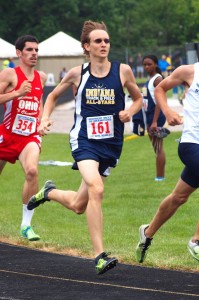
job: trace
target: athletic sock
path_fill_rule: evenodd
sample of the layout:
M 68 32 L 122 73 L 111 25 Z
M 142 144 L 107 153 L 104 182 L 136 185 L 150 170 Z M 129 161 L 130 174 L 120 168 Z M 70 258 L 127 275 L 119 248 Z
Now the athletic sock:
M 33 210 L 29 210 L 27 209 L 27 205 L 25 204 L 23 204 L 22 212 L 22 216 L 21 229 L 24 226 L 29 226 L 31 225 L 31 221 L 34 213 L 34 208 Z

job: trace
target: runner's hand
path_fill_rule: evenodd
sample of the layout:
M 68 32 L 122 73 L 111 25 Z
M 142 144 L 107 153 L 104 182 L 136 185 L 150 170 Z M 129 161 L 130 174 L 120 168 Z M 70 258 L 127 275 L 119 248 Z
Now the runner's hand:
M 25 80 L 21 85 L 18 91 L 19 95 L 19 96 L 23 96 L 30 93 L 32 89 L 32 87 L 31 83 L 27 80 Z
M 46 120 L 41 120 L 41 122 L 38 128 L 38 131 L 41 136 L 48 135 L 46 134 L 50 131 L 50 127 L 53 123 L 53 122 L 52 120 L 44 119 Z
M 183 124 L 183 117 L 182 117 L 177 113 L 174 111 L 170 109 L 165 113 L 165 114 L 167 121 L 170 126 L 180 125 Z
M 119 112 L 119 118 L 122 123 L 129 122 L 131 120 L 131 116 L 127 110 L 123 110 Z

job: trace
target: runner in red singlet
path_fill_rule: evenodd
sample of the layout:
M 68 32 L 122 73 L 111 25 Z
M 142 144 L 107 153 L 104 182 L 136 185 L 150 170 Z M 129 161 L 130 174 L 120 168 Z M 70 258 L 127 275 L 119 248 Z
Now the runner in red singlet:
M 19 66 L 15 68 L 7 68 L 0 73 L 0 104 L 4 104 L 4 117 L 3 122 L 0 126 L 0 174 L 1 174 L 7 162 L 14 164 L 18 159 L 25 174 L 25 180 L 22 193 L 23 207 L 23 213 L 20 234 L 24 237 L 31 241 L 40 239 L 39 235 L 35 234 L 31 226 L 31 222 L 34 211 L 27 210 L 27 202 L 30 197 L 38 191 L 38 162 L 41 145 L 41 138 L 37 130 L 39 123 L 39 118 L 42 112 L 41 109 L 43 108 L 42 101 L 43 87 L 46 80 L 46 73 L 39 72 L 34 69 L 37 62 L 38 54 L 38 40 L 33 36 L 29 35 L 25 35 L 18 38 L 15 44 L 16 49 L 16 53 L 19 59 Z

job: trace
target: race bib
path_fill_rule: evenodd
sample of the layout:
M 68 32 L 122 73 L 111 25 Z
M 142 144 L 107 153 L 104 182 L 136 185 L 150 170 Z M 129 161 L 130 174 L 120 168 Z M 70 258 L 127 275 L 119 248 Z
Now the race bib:
M 87 117 L 86 121 L 87 123 L 87 131 L 88 139 L 103 139 L 110 138 L 114 137 L 114 129 L 113 116 L 111 115 L 107 115 L 105 116 Z
M 36 118 L 34 117 L 18 114 L 17 114 L 13 125 L 12 130 L 13 133 L 25 136 L 27 136 L 35 132 L 36 128 Z

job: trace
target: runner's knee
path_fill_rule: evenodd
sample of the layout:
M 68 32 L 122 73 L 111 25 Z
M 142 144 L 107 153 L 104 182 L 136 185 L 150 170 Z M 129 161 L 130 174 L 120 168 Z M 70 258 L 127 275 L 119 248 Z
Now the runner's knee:
M 188 200 L 189 196 L 187 193 L 174 193 L 173 192 L 172 197 L 173 202 L 179 206 L 183 204 Z
M 101 184 L 93 184 L 92 186 L 88 187 L 89 199 L 103 200 L 101 199 L 103 199 L 104 189 L 104 185 L 100 183 Z
M 29 182 L 30 179 L 30 181 L 34 179 L 34 178 L 38 176 L 38 168 L 34 166 L 32 166 L 29 168 L 28 169 L 26 173 L 26 178 Z

